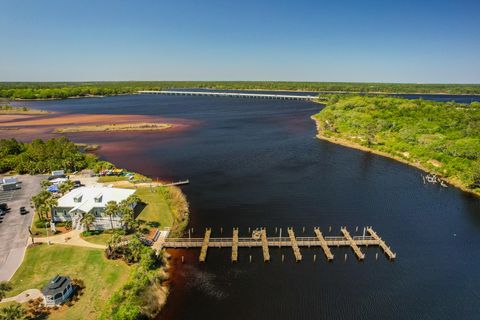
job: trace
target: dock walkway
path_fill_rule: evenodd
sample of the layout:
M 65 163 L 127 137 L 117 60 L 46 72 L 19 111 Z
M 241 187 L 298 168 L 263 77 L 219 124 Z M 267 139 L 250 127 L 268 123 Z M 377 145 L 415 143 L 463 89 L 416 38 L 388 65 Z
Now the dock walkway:
M 383 250 L 390 260 L 394 260 L 397 256 L 390 248 L 371 227 L 365 228 L 370 235 L 352 236 L 344 226 L 341 229 L 342 236 L 324 236 L 321 232 L 319 228 L 314 228 L 315 236 L 296 237 L 293 228 L 288 228 L 288 237 L 275 236 L 269 238 L 265 228 L 253 231 L 252 236 L 248 237 L 239 237 L 239 228 L 233 228 L 233 237 L 211 237 L 211 229 L 207 228 L 203 238 L 168 238 L 163 241 L 163 248 L 201 248 L 199 259 L 200 262 L 205 262 L 208 248 L 232 248 L 231 258 L 232 262 L 238 262 L 238 248 L 262 248 L 263 256 L 265 262 L 270 261 L 271 257 L 269 251 L 269 247 L 292 247 L 296 262 L 302 261 L 302 255 L 300 251 L 300 247 L 318 247 L 322 249 L 328 261 L 332 261 L 334 256 L 331 250 L 332 247 L 351 247 L 358 259 L 363 261 L 365 254 L 360 250 L 359 246 L 379 246 Z
M 333 260 L 334 256 L 331 251 L 328 245 L 319 228 L 317 226 L 314 230 L 315 233 L 318 239 L 323 250 L 325 255 L 329 261 L 332 260 Z
M 385 253 L 389 258 L 390 259 L 394 259 L 396 258 L 396 254 L 392 252 L 392 250 L 386 244 L 377 234 L 371 227 L 367 227 L 367 230 L 372 237 L 376 240 L 378 241 L 378 245 L 382 248 Z
M 211 229 L 209 228 L 207 228 L 205 232 L 205 234 L 201 249 L 201 252 L 199 257 L 199 261 L 201 262 L 205 262 L 208 248 L 209 244 L 210 237 L 211 233 Z
M 358 247 L 356 243 L 353 239 L 350 234 L 344 226 L 343 228 L 342 226 L 341 231 L 344 235 L 344 236 L 348 241 L 351 247 L 357 256 L 357 257 L 359 260 L 363 260 L 365 256 L 361 251 L 359 247 Z
M 298 262 L 302 260 L 302 256 L 299 249 L 298 245 L 297 240 L 294 233 L 293 228 L 288 228 L 287 230 L 288 232 L 291 244 L 295 257 L 296 261 Z
M 264 259 L 265 262 L 269 262 L 270 261 L 270 257 L 268 243 L 266 232 L 266 228 L 262 228 L 261 233 L 261 237 L 262 247 Z
M 238 228 L 234 228 L 233 230 L 232 249 L 232 262 L 237 262 L 238 260 Z

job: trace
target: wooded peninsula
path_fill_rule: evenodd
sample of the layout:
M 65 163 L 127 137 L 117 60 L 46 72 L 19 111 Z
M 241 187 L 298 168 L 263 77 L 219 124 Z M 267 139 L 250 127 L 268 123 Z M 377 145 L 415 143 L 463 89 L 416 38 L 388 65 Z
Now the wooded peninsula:
M 301 91 L 341 93 L 396 93 L 405 94 L 409 93 L 416 94 L 425 93 L 438 94 L 461 94 L 480 95 L 480 84 L 425 84 L 379 83 L 321 82 L 243 81 L 124 81 L 121 82 L 0 82 L 0 98 L 14 99 L 61 99 L 75 97 L 83 97 L 128 94 L 134 93 L 140 90 L 160 90 L 188 88 L 226 90 L 270 90 Z
M 323 111 L 311 117 L 316 121 L 318 130 L 318 137 L 335 143 L 387 156 L 415 166 L 425 171 L 439 175 L 450 183 L 467 191 L 480 195 L 480 102 L 474 102 L 468 105 L 451 102 L 446 103 L 420 100 L 410 100 L 390 97 L 348 96 L 337 96 L 331 96 Z

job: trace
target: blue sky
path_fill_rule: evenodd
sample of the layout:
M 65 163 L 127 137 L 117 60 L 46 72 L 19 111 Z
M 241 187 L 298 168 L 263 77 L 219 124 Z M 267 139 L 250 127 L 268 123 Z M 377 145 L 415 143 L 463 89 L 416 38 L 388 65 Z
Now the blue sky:
M 447 83 L 480 83 L 480 1 L 409 1 L 370 1 L 306 1 L 300 0 L 182 1 L 60 0 L 0 0 L 0 81 L 77 81 L 100 80 L 275 80 L 298 81 L 349 81 Z

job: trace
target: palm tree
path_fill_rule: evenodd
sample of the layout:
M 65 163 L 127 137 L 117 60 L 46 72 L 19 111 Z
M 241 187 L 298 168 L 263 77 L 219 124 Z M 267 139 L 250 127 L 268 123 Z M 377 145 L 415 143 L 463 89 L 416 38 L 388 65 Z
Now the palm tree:
M 1 281 L 0 284 L 0 301 L 4 299 L 6 297 L 6 293 L 11 290 L 12 290 L 12 285 L 7 281 Z
M 49 209 L 48 205 L 42 204 L 36 210 L 41 221 L 42 220 L 47 220 Z
M 45 213 L 45 208 L 43 208 L 41 207 L 45 205 L 45 201 L 51 197 L 52 196 L 51 193 L 45 190 L 43 190 L 38 194 L 32 197 L 32 202 L 36 212 L 38 212 L 40 219 L 44 220 L 42 214 Z
M 22 306 L 19 304 L 14 304 L 6 307 L 1 310 L 0 316 L 0 320 L 6 319 L 11 320 L 25 319 L 24 318 L 26 314 L 26 313 Z
M 53 208 L 57 206 L 58 204 L 58 203 L 57 199 L 51 197 L 45 200 L 45 205 L 48 207 L 50 216 L 52 219 L 52 214 Z
M 143 252 L 145 247 L 140 241 L 138 238 L 135 237 L 129 241 L 127 247 L 128 245 L 128 250 L 126 251 L 127 255 L 126 259 L 132 262 L 136 262 L 140 260 L 140 257 Z
M 126 230 L 133 226 L 134 218 L 134 214 L 133 209 L 125 202 L 127 201 L 121 201 L 119 205 L 119 210 L 124 226 Z
M 135 194 L 130 195 L 126 200 L 126 203 L 132 207 L 132 209 L 134 205 L 138 203 L 140 203 L 141 199 Z
M 93 223 L 95 220 L 95 216 L 90 212 L 88 212 L 83 214 L 81 219 L 80 221 L 82 225 L 84 225 L 88 233 L 90 231 L 90 227 Z
M 104 212 L 110 219 L 112 232 L 114 228 L 113 225 L 113 223 L 112 216 L 117 214 L 119 212 L 119 208 L 117 203 L 114 201 L 110 201 L 106 204 Z
M 51 185 L 50 181 L 46 180 L 42 180 L 40 183 L 40 184 L 42 188 L 42 189 L 46 189 Z
M 68 192 L 73 189 L 73 182 L 71 180 L 67 180 L 59 186 L 59 191 L 62 195 Z
M 123 240 L 123 239 L 121 235 L 115 232 L 115 234 L 114 232 L 109 240 L 108 239 L 106 251 L 107 258 L 112 259 L 116 258 L 117 250 Z

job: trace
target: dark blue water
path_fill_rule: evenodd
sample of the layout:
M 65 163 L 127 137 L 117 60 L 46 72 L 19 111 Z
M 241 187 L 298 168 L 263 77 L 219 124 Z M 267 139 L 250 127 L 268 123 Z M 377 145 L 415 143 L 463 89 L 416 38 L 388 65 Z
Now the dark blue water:
M 313 226 L 320 226 L 327 235 L 339 234 L 339 226 L 346 225 L 353 234 L 356 226 L 372 225 L 397 254 L 397 260 L 391 263 L 381 253 L 376 261 L 377 248 L 367 248 L 365 262 L 358 262 L 349 248 L 332 249 L 336 257 L 332 264 L 326 262 L 320 249 L 301 249 L 305 260 L 295 264 L 291 248 L 271 249 L 271 263 L 263 263 L 261 249 L 239 249 L 239 264 L 230 264 L 230 249 L 209 249 L 207 263 L 198 265 L 198 251 L 176 251 L 173 263 L 176 269 L 170 299 L 161 317 L 167 319 L 478 319 L 480 308 L 480 200 L 456 189 L 423 184 L 420 171 L 392 160 L 315 139 L 315 124 L 309 117 L 321 109 L 320 105 L 308 102 L 207 97 L 179 97 L 146 95 L 30 103 L 38 107 L 65 112 L 161 115 L 167 117 L 194 120 L 195 125 L 183 132 L 161 132 L 144 134 L 120 133 L 99 137 L 91 134 L 70 135 L 77 142 L 96 143 L 113 147 L 101 149 L 99 154 L 118 165 L 153 176 L 175 180 L 189 178 L 192 184 L 183 188 L 191 205 L 191 226 L 199 237 L 205 227 L 213 227 L 214 236 L 220 236 L 220 227 L 224 228 L 224 234 L 231 235 L 231 228 L 237 226 L 245 235 L 250 227 L 266 226 L 269 234 L 274 234 L 274 227 L 295 227 L 297 235 L 302 235 L 302 227 L 306 226 L 306 234 L 313 235 Z M 480 97 L 425 96 L 424 99 L 469 101 Z M 185 265 L 178 262 L 181 255 L 185 256 Z

